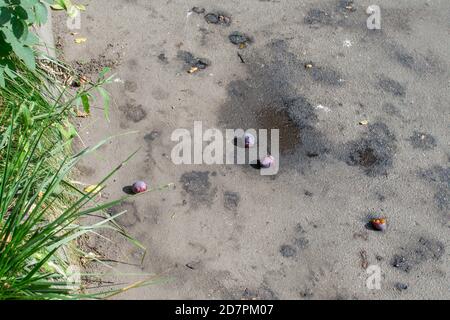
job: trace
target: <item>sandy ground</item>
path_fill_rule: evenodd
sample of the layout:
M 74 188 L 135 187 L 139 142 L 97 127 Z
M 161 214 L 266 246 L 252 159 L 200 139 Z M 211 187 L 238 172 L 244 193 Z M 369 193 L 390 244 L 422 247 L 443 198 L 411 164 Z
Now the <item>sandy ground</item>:
M 75 36 L 65 27 L 62 15 L 57 15 L 56 34 L 66 59 L 86 74 L 94 74 L 104 66 L 111 66 L 121 81 L 108 86 L 113 96 L 110 122 L 106 121 L 100 108 L 94 109 L 93 116 L 80 122 L 81 145 L 92 145 L 108 136 L 136 130 L 136 134 L 115 138 L 95 155 L 83 161 L 81 181 L 95 183 L 131 153 L 140 148 L 136 156 L 108 184 L 106 196 L 112 199 L 124 195 L 123 188 L 139 178 L 153 186 L 175 183 L 174 189 L 142 195 L 115 208 L 112 212 L 129 211 L 118 220 L 149 250 L 141 266 L 141 252 L 125 241 L 114 237 L 115 245 L 94 236 L 87 241 L 91 249 L 116 260 L 127 262 L 115 265 L 117 275 L 105 277 L 120 282 L 134 282 L 150 274 L 164 275 L 166 282 L 126 292 L 121 299 L 178 299 L 450 299 L 449 246 L 450 177 L 449 122 L 450 2 L 446 0 L 354 1 L 353 10 L 347 8 L 344 0 L 229 1 L 114 0 L 86 1 L 88 10 L 82 15 L 82 27 Z M 275 176 L 262 176 L 251 166 L 225 165 L 174 165 L 169 157 L 174 144 L 169 138 L 175 128 L 192 129 L 196 120 L 202 120 L 204 128 L 280 128 L 282 145 L 280 172 Z M 207 24 L 203 14 L 187 13 L 194 6 L 206 9 L 206 13 L 219 11 L 231 16 L 231 25 Z M 366 8 L 373 3 L 381 6 L 382 30 L 368 30 Z M 193 74 L 187 74 L 186 52 L 210 60 L 210 66 Z M 381 290 L 368 290 L 366 269 L 370 264 L 381 267 Z M 388 217 L 388 230 L 383 234 L 366 228 L 367 219 L 375 215 Z M 227 36 L 235 30 L 253 37 L 253 42 L 241 50 L 230 42 Z M 86 37 L 86 44 L 74 44 L 74 37 Z M 368 125 L 359 125 L 361 120 L 368 120 Z M 304 68 L 311 61 L 313 68 Z

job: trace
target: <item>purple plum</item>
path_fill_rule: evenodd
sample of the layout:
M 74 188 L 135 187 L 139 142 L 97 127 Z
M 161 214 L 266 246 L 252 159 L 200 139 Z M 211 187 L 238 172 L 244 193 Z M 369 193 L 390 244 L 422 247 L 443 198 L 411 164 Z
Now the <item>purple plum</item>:
M 373 228 L 378 231 L 386 231 L 387 225 L 386 218 L 380 218 L 376 219 L 372 219 L 370 222 Z
M 252 134 L 248 133 L 247 132 L 244 136 L 245 149 L 246 148 L 250 148 L 254 146 L 255 142 L 255 138 Z
M 136 193 L 141 193 L 147 191 L 147 184 L 143 181 L 135 181 L 137 182 L 133 183 L 132 188 L 133 193 L 138 194 Z
M 273 156 L 269 155 L 267 155 L 260 163 L 262 168 L 269 168 L 274 164 L 275 160 Z

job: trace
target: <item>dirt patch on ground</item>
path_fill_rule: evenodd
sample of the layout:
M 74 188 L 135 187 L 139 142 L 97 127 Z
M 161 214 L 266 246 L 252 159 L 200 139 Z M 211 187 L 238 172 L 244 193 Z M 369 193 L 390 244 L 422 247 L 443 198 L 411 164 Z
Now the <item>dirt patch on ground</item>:
M 122 61 L 122 57 L 120 51 L 112 44 L 108 44 L 108 45 L 104 52 L 96 57 L 90 59 L 86 61 L 82 60 L 75 60 L 72 64 L 73 67 L 79 75 L 86 76 L 91 76 L 96 75 L 106 68 L 115 68 L 120 65 Z

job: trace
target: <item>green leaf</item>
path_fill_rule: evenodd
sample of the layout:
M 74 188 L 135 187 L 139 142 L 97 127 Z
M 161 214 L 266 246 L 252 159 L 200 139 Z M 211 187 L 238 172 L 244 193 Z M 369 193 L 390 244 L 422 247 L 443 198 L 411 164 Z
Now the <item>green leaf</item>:
M 20 107 L 19 112 L 25 125 L 28 127 L 31 127 L 32 123 L 32 119 L 30 109 L 29 111 L 28 107 L 23 104 Z
M 35 5 L 36 23 L 40 25 L 47 23 L 48 13 L 47 8 L 43 3 L 39 2 Z
M 0 63 L 2 63 L 1 60 L 1 58 L 8 57 L 10 54 L 12 50 L 12 48 L 10 44 L 5 41 L 4 37 L 4 33 L 0 31 Z
M 18 19 L 14 17 L 14 18 L 11 19 L 12 30 L 15 37 L 19 40 L 23 38 L 26 38 L 28 33 L 28 27 L 24 20 Z
M 35 70 L 36 68 L 35 56 L 33 51 L 30 47 L 21 45 L 22 44 L 13 44 L 13 48 L 14 52 L 25 64 L 30 70 Z
M 0 31 L 3 33 L 4 37 L 4 41 L 12 45 L 12 44 L 17 42 L 17 41 L 16 37 L 15 37 L 13 32 L 8 28 L 4 28 Z
M 33 0 L 21 0 L 21 4 L 22 8 L 26 11 L 27 17 L 27 21 L 25 21 L 29 24 L 34 24 L 36 20 L 36 16 L 34 10 L 34 5 L 39 1 Z
M 64 3 L 66 10 L 70 9 L 73 5 L 71 1 L 72 0 L 59 0 L 62 1 Z
M 4 88 L 6 84 L 5 81 L 4 73 L 4 69 L 0 66 L 0 86 Z
M 81 11 L 86 11 L 86 6 L 82 5 L 78 5 L 80 4 L 74 6 L 76 7 L 76 8 Z
M 110 97 L 109 93 L 103 88 L 101 87 L 97 87 L 98 91 L 101 95 L 103 99 L 104 103 L 104 111 L 106 119 L 109 121 L 109 113 Z
M 55 2 L 51 7 L 52 9 L 57 10 L 65 10 L 67 11 L 73 6 L 70 0 L 55 0 Z
M 20 6 L 15 6 L 13 13 L 16 17 L 23 20 L 27 20 L 29 18 L 27 13 L 24 7 Z
M 100 79 L 104 79 L 106 74 L 110 72 L 111 70 L 112 69 L 108 67 L 104 67 L 100 73 L 99 72 L 99 77 Z
M 52 6 L 51 4 L 51 9 L 58 11 L 65 10 L 63 6 L 59 4 L 53 4 Z
M 5 7 L 4 8 L 3 5 L 0 8 L 0 26 L 4 25 L 5 24 L 10 21 L 11 17 L 11 11 L 9 8 Z
M 84 111 L 85 112 L 89 114 L 90 112 L 90 108 L 89 97 L 87 93 L 85 93 L 80 96 Z
M 28 32 L 27 38 L 23 40 L 23 44 L 28 46 L 31 47 L 39 43 L 39 38 L 32 32 Z
M 14 79 L 17 77 L 16 73 L 12 71 L 16 71 L 14 63 L 10 60 L 5 60 L 3 65 L 5 73 L 9 78 Z

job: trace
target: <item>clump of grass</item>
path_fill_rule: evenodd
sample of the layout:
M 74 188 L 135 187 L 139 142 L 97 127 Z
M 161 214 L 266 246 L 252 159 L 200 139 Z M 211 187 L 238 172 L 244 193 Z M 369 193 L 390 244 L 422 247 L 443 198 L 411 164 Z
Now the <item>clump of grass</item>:
M 4 87 L 0 87 L 0 295 L 0 299 L 72 299 L 101 297 L 102 294 L 86 294 L 74 288 L 69 271 L 70 263 L 67 252 L 67 246 L 74 240 L 87 233 L 100 228 L 110 228 L 128 237 L 124 230 L 113 222 L 114 218 L 105 214 L 103 220 L 87 226 L 79 224 L 80 219 L 96 212 L 104 212 L 108 208 L 117 204 L 127 198 L 96 205 L 92 201 L 101 190 L 101 187 L 86 193 L 80 190 L 70 183 L 69 177 L 72 170 L 79 160 L 88 153 L 96 150 L 103 142 L 94 147 L 85 149 L 74 155 L 70 153 L 70 145 L 77 132 L 69 120 L 74 111 L 74 105 L 81 103 L 86 108 L 86 99 L 92 90 L 100 88 L 109 80 L 102 74 L 97 83 L 90 83 L 74 92 L 69 91 L 48 69 L 39 68 L 35 71 L 30 71 L 18 61 L 14 77 L 8 78 Z M 104 185 L 105 181 L 126 163 L 127 159 L 107 175 L 98 185 Z

